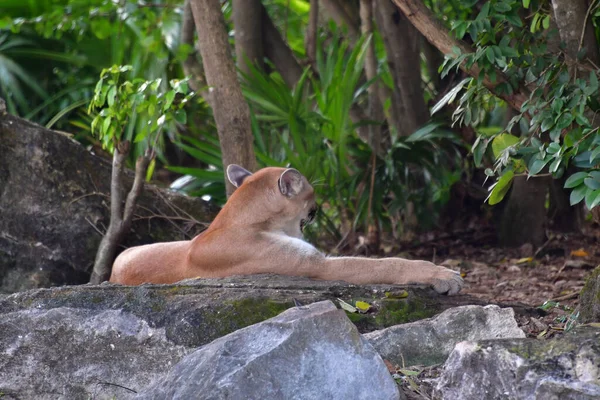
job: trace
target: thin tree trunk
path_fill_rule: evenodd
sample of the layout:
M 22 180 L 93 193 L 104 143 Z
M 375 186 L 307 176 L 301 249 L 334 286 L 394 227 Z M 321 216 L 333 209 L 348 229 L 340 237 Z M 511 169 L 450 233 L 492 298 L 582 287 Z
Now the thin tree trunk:
M 317 41 L 318 34 L 319 0 L 310 0 L 309 22 L 307 27 L 305 44 L 307 57 L 310 63 L 312 64 L 316 63 Z
M 373 151 L 371 158 L 371 168 L 368 205 L 367 240 L 366 244 L 370 251 L 376 252 L 380 246 L 380 234 L 378 221 L 372 213 L 377 155 L 380 151 L 382 131 L 382 125 L 369 125 L 369 143 Z M 383 119 L 383 111 L 382 104 L 379 97 L 379 82 L 374 81 L 368 88 L 368 115 L 370 119 L 381 123 Z M 373 5 L 372 0 L 360 0 L 361 32 L 363 36 L 373 35 Z M 367 49 L 365 59 L 365 73 L 368 81 L 373 80 L 377 75 L 377 59 L 375 53 L 375 42 L 371 40 Z
M 232 0 L 232 6 L 233 20 L 235 32 L 235 46 L 237 63 L 237 67 L 244 73 L 249 73 L 249 67 L 248 62 L 257 65 L 258 69 L 263 69 L 263 57 L 264 57 L 261 22 L 263 9 L 260 0 Z
M 414 26 L 427 40 L 444 54 L 452 54 L 453 47 L 457 47 L 463 54 L 469 53 L 473 53 L 473 49 L 464 42 L 453 39 L 449 31 L 436 19 L 428 8 L 423 4 L 422 0 L 392 0 Z M 520 111 L 523 102 L 529 98 L 530 94 L 526 87 L 522 86 L 514 89 L 513 94 L 498 93 L 496 88 L 501 84 L 508 81 L 506 77 L 501 71 L 496 71 L 496 80 L 493 82 L 486 76 L 483 81 L 485 87 L 498 97 L 506 101 L 509 106 L 518 111 Z M 476 63 L 468 68 L 463 62 L 460 66 L 465 72 L 474 77 L 478 76 L 481 70 Z M 398 37 L 393 37 L 389 40 L 401 40 L 404 38 Z
M 351 39 L 355 40 L 360 36 L 360 31 L 358 21 L 354 16 L 348 13 L 348 11 L 342 2 L 347 0 L 322 0 L 322 2 L 324 9 L 331 17 L 337 25 L 342 26 L 346 26 L 348 30 L 348 33 Z
M 545 202 L 550 178 L 546 176 L 534 177 L 527 178 L 527 176 L 515 176 L 509 196 L 503 212 L 502 219 L 500 224 L 499 241 L 501 245 L 509 247 L 519 246 L 526 243 L 530 243 L 537 247 L 542 245 L 545 241 L 546 220 Z
M 114 149 L 111 180 L 111 197 L 110 222 L 106 232 L 101 241 L 97 251 L 94 265 L 90 281 L 93 284 L 99 284 L 109 279 L 111 272 L 114 260 L 117 254 L 118 248 L 123 238 L 130 230 L 134 211 L 137 200 L 143 189 L 145 176 L 150 159 L 150 156 L 142 156 L 138 158 L 136 165 L 135 178 L 124 205 L 122 196 L 124 191 L 122 184 L 123 173 L 125 166 L 125 162 L 130 150 L 130 145 L 128 141 L 117 144 Z
M 198 41 L 204 67 L 207 83 L 210 88 L 214 116 L 219 136 L 223 162 L 224 166 L 235 163 L 251 171 L 256 170 L 256 163 L 253 146 L 253 135 L 251 129 L 250 111 L 241 91 L 230 50 L 224 18 L 222 14 L 219 0 L 191 0 L 191 5 L 198 36 Z M 227 187 L 228 196 L 236 189 L 224 176 Z
M 374 81 L 368 88 L 368 94 L 369 106 L 368 116 L 371 120 L 381 122 L 383 119 L 383 110 L 379 95 L 379 82 Z M 361 32 L 364 37 L 373 34 L 373 25 L 372 0 L 360 0 Z M 377 61 L 374 48 L 374 42 L 372 39 L 366 51 L 364 70 L 368 81 L 374 79 L 377 75 Z M 380 144 L 381 136 L 381 126 L 370 125 L 369 143 L 373 149 L 377 152 Z
M 585 49 L 585 57 L 592 61 L 596 66 L 600 65 L 600 55 L 594 31 L 594 27 L 590 17 L 590 8 L 586 0 L 552 0 L 552 5 L 555 19 L 560 35 L 561 41 L 565 43 L 565 51 L 571 58 L 576 59 L 581 48 Z
M 395 128 L 400 135 L 405 136 L 412 134 L 429 119 L 429 113 L 425 103 L 423 90 L 421 85 L 419 41 L 420 37 L 419 33 L 389 0 L 378 0 L 376 10 L 376 16 L 379 28 L 382 33 L 387 53 L 389 67 L 394 81 L 394 87 L 392 95 L 392 104 Z
M 186 0 L 183 10 L 181 33 L 181 42 L 188 45 L 194 49 L 186 58 L 182 65 L 185 75 L 190 77 L 189 81 L 189 85 L 192 90 L 200 94 L 203 99 L 211 106 L 211 100 L 209 91 L 207 90 L 207 86 L 202 64 L 198 61 L 198 50 L 194 40 L 194 36 L 196 31 L 192 11 L 191 12 L 190 0 Z

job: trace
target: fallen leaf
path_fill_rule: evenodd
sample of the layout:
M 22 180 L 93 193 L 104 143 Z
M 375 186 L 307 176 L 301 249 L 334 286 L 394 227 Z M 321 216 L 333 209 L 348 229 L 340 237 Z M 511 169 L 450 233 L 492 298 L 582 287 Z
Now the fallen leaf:
M 392 363 L 388 360 L 384 359 L 383 361 L 387 368 L 390 373 L 392 374 L 396 373 L 396 369 Z
M 407 369 L 400 369 L 399 372 L 406 376 L 418 376 L 420 373 L 420 371 L 415 371 Z
M 410 386 L 415 392 L 419 392 L 419 387 L 410 377 L 406 377 L 406 381 L 408 382 Z
M 361 301 L 356 301 L 355 306 L 358 310 L 358 311 L 362 313 L 366 313 L 371 307 L 372 306 L 368 303 Z
M 537 339 L 541 339 L 542 338 L 547 334 L 548 330 L 546 329 L 545 329 L 536 336 Z
M 386 298 L 395 299 L 400 299 L 408 297 L 409 293 L 405 290 L 398 290 L 400 291 L 386 292 L 385 291 L 385 296 Z
M 588 254 L 584 249 L 580 248 L 581 249 L 571 251 L 571 256 L 578 257 L 585 257 L 589 256 L 589 252 Z
M 338 298 L 340 305 L 344 310 L 351 313 L 355 313 L 358 311 L 357 308 L 346 302 L 341 299 Z
M 516 264 L 520 264 L 532 262 L 533 261 L 533 257 L 524 257 L 526 258 L 522 258 L 516 261 Z

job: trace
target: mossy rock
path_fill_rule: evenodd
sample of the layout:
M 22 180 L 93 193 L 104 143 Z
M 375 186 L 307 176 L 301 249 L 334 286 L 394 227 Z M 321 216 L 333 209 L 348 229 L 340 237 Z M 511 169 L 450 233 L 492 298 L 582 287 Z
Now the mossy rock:
M 588 277 L 580 295 L 581 322 L 585 323 L 590 322 L 600 322 L 600 266 L 597 266 Z
M 49 309 L 63 307 L 101 311 L 109 309 L 133 314 L 145 320 L 152 328 L 164 328 L 167 337 L 176 344 L 197 347 L 234 331 L 278 315 L 282 311 L 295 305 L 294 299 L 303 305 L 324 300 L 332 300 L 339 308 L 340 300 L 353 304 L 358 300 L 368 303 L 373 307 L 365 314 L 347 313 L 362 333 L 432 316 L 450 307 L 467 304 L 482 304 L 479 300 L 466 296 L 440 296 L 430 288 L 419 286 L 400 287 L 392 285 L 373 285 L 359 286 L 340 282 L 318 281 L 305 278 L 270 275 L 256 275 L 217 279 L 188 280 L 174 285 L 146 285 L 131 287 L 110 284 L 71 286 L 34 290 L 14 294 L 0 299 L 0 314 L 28 309 Z M 400 293 L 404 294 L 395 299 L 390 293 Z

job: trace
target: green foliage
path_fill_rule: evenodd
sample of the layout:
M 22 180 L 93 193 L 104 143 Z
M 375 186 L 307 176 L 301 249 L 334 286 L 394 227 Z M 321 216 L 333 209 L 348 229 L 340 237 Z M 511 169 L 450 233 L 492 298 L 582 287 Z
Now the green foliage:
M 276 73 L 266 74 L 251 66 L 249 76 L 244 76 L 243 91 L 251 106 L 255 139 L 255 151 L 260 166 L 291 166 L 299 169 L 313 184 L 321 204 L 321 212 L 317 215 L 316 228 L 337 239 L 341 238 L 340 225 L 347 229 L 361 229 L 368 221 L 369 186 L 371 175 L 372 150 L 367 144 L 358 139 L 355 126 L 349 118 L 350 107 L 363 99 L 368 85 L 360 82 L 368 39 L 363 38 L 350 50 L 346 42 L 334 39 L 317 61 L 318 77 L 313 76 L 307 70 L 294 88 L 290 89 Z M 413 218 L 406 209 L 409 202 L 415 205 L 418 220 L 425 226 L 432 223 L 435 212 L 448 200 L 450 187 L 459 179 L 461 141 L 440 123 L 431 123 L 408 137 L 393 137 L 383 154 L 376 158 L 374 192 L 372 200 L 373 214 L 384 228 L 402 234 L 405 219 Z M 210 170 L 169 168 L 197 178 L 191 182 L 184 180 L 183 190 L 195 195 L 208 195 L 224 203 L 223 166 L 220 161 L 220 151 L 216 137 L 205 131 L 201 141 L 183 137 L 182 147 L 186 152 L 210 166 Z
M 171 90 L 161 90 L 162 79 L 146 81 L 140 79 L 124 80 L 123 75 L 131 71 L 131 66 L 115 66 L 102 70 L 87 112 L 99 111 L 91 122 L 91 132 L 97 134 L 104 148 L 113 150 L 115 146 L 124 141 L 144 142 L 146 148 L 154 151 L 162 132 L 172 124 L 186 122 L 186 113 L 184 107 L 191 98 L 186 81 L 172 80 L 169 83 Z M 137 118 L 146 121 L 140 129 L 136 129 L 134 138 L 130 122 Z
M 556 178 L 562 177 L 570 166 L 589 171 L 586 180 L 568 180 L 567 188 L 572 188 L 571 204 L 584 200 L 589 209 L 600 203 L 600 194 L 595 179 L 600 160 L 600 139 L 597 122 L 593 122 L 589 116 L 598 110 L 599 87 L 596 69 L 583 74 L 571 73 L 561 54 L 549 52 L 547 40 L 558 33 L 549 30 L 550 16 L 544 1 L 493 0 L 486 2 L 475 17 L 454 21 L 452 29 L 457 39 L 468 35 L 473 40 L 475 53 L 463 54 L 456 48 L 453 56 L 447 59 L 442 69 L 443 76 L 464 62 L 468 68 L 476 63 L 481 71 L 477 77 L 462 82 L 453 90 L 451 98 L 443 98 L 435 108 L 440 108 L 449 103 L 462 91 L 459 104 L 453 115 L 455 123 L 477 126 L 483 122 L 482 116 L 496 107 L 501 102 L 486 90 L 483 83 L 486 76 L 492 83 L 496 83 L 495 94 L 512 95 L 517 88 L 527 88 L 532 92 L 519 111 L 502 130 L 490 136 L 480 135 L 472 148 L 475 164 L 481 166 L 486 152 L 491 142 L 494 165 L 485 172 L 490 176 L 497 175 L 499 179 L 489 195 L 490 205 L 501 201 L 514 174 L 550 174 Z M 497 71 L 503 71 L 507 81 L 498 81 Z M 578 54 L 582 61 L 585 54 Z M 528 15 L 524 20 L 520 15 Z

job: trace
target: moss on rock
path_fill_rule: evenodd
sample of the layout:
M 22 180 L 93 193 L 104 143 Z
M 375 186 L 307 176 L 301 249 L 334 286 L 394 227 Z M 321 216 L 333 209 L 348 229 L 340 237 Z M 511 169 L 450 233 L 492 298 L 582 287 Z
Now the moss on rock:
M 597 266 L 587 278 L 583 289 L 581 290 L 580 297 L 581 322 L 584 323 L 600 321 L 600 266 Z

